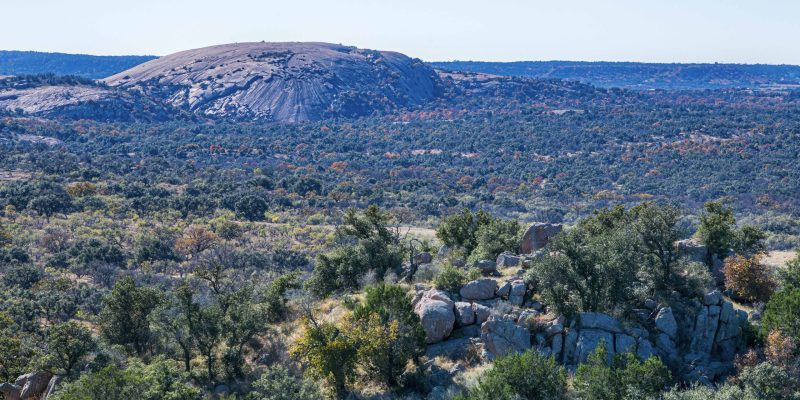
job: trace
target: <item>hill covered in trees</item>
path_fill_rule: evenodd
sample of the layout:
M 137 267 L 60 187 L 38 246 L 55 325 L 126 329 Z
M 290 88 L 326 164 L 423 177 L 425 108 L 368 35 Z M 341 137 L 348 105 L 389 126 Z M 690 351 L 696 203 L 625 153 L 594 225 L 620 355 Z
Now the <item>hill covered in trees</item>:
M 77 54 L 54 53 L 27 51 L 10 51 L 0 50 L 0 75 L 32 75 L 39 74 L 72 75 L 93 79 L 100 79 L 114 74 L 155 58 L 154 56 L 100 56 Z
M 495 75 L 574 80 L 602 87 L 613 87 L 635 89 L 664 89 L 668 90 L 685 89 L 758 88 L 772 88 L 786 86 L 798 87 L 800 83 L 800 66 L 788 65 L 705 64 L 614 62 L 535 61 L 503 62 L 453 61 L 449 62 L 428 62 L 431 66 L 444 70 L 482 73 Z

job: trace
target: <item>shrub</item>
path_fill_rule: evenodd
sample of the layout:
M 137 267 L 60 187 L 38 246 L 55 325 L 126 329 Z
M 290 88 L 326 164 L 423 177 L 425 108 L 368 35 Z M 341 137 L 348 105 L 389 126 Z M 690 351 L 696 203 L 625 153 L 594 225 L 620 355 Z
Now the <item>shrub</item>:
M 253 388 L 246 398 L 248 400 L 317 400 L 323 397 L 316 385 L 308 380 L 295 376 L 288 370 L 281 366 L 277 365 L 269 368 L 261 375 L 259 379 L 252 384 Z
M 744 389 L 745 393 L 757 399 L 766 399 L 783 400 L 796 399 L 800 393 L 795 392 L 796 382 L 797 377 L 791 377 L 784 369 L 766 362 L 751 367 L 747 367 L 743 369 L 738 378 Z
M 786 286 L 791 285 L 795 287 L 800 287 L 800 250 L 797 250 L 794 258 L 788 262 L 786 264 L 784 268 L 778 271 L 778 277 L 782 285 Z
M 545 357 L 535 350 L 529 350 L 524 353 L 511 355 L 497 360 L 493 365 L 480 379 L 476 387 L 471 389 L 469 395 L 463 399 L 468 400 L 487 400 L 544 399 L 549 400 L 566 398 L 567 388 L 566 374 L 563 368 L 557 365 L 553 357 Z
M 355 308 L 353 315 L 358 342 L 358 363 L 366 372 L 368 377 L 390 387 L 398 387 L 398 379 L 410 360 L 415 360 L 425 352 L 425 332 L 416 313 L 412 309 L 410 298 L 404 289 L 399 286 L 382 283 L 374 286 L 367 287 L 365 291 L 365 300 Z
M 497 256 L 505 251 L 514 251 L 519 248 L 520 232 L 520 226 L 518 222 L 513 220 L 492 219 L 489 223 L 481 225 L 475 233 L 477 245 L 468 258 L 469 261 L 476 261 L 485 259 L 494 260 Z
M 739 297 L 751 302 L 766 302 L 775 290 L 776 284 L 771 273 L 766 266 L 761 263 L 758 255 L 748 258 L 737 255 L 726 259 L 723 269 L 726 287 Z
M 720 202 L 712 201 L 704 204 L 705 213 L 701 216 L 700 224 L 698 227 L 697 234 L 700 240 L 707 248 L 707 263 L 710 263 L 711 257 L 715 255 L 721 258 L 726 256 L 733 242 L 735 233 L 734 229 L 735 221 L 732 208 Z
M 259 221 L 265 218 L 264 214 L 268 209 L 268 204 L 263 198 L 253 195 L 247 195 L 239 199 L 235 204 L 235 211 L 240 216 L 251 221 Z
M 347 386 L 355 376 L 355 368 L 357 357 L 357 344 L 353 338 L 334 324 L 326 322 L 318 322 L 309 316 L 303 320 L 304 331 L 301 337 L 290 348 L 290 354 L 308 364 L 308 371 L 311 376 L 324 380 L 335 391 L 337 398 L 342 398 L 347 392 Z
M 458 293 L 463 285 L 472 280 L 478 279 L 481 275 L 480 270 L 473 268 L 466 270 L 449 265 L 445 265 L 433 279 L 433 283 L 436 288 L 442 290 L 452 293 Z
M 586 363 L 580 365 L 576 371 L 573 384 L 580 399 L 591 400 L 614 400 L 656 398 L 671 381 L 671 374 L 667 366 L 657 357 L 652 357 L 642 362 L 633 353 L 619 354 L 615 355 L 612 364 L 608 365 L 608 354 L 603 343 L 589 357 Z
M 25 289 L 29 289 L 41 280 L 43 276 L 43 272 L 38 268 L 29 264 L 12 264 L 5 272 L 2 281 L 5 286 L 16 286 Z

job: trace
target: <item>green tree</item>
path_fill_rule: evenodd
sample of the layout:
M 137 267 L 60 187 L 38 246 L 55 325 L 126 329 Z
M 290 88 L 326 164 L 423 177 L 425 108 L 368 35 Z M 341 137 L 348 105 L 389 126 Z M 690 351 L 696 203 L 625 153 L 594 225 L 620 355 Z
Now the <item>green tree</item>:
M 334 391 L 337 398 L 343 398 L 347 393 L 347 386 L 355 376 L 358 351 L 356 340 L 347 332 L 342 330 L 334 324 L 325 322 L 317 322 L 311 315 L 303 319 L 304 333 L 291 347 L 289 352 L 295 357 L 308 364 L 308 372 L 314 377 L 325 380 Z
M 266 308 L 266 312 L 269 322 L 280 322 L 285 318 L 288 311 L 287 306 L 287 292 L 301 287 L 299 280 L 299 273 L 292 272 L 281 276 L 272 281 L 267 288 L 264 295 L 264 303 Z
M 745 225 L 735 231 L 731 247 L 735 253 L 747 257 L 751 257 L 757 254 L 766 251 L 766 233 L 758 227 L 751 225 Z
M 520 226 L 518 222 L 514 220 L 492 219 L 491 222 L 480 225 L 475 234 L 477 244 L 468 258 L 471 262 L 485 259 L 494 260 L 497 256 L 505 251 L 514 251 L 519 247 L 520 233 Z
M 707 252 L 707 263 L 711 266 L 712 256 L 717 256 L 721 259 L 727 255 L 734 241 L 735 235 L 735 220 L 732 208 L 717 201 L 711 201 L 704 204 L 704 214 L 701 216 L 697 234 L 701 242 L 706 246 Z
M 69 321 L 50 328 L 47 333 L 47 351 L 49 364 L 53 366 L 55 370 L 69 376 L 74 372 L 74 368 L 90 354 L 95 349 L 96 344 L 89 330 L 76 322 Z
M 679 209 L 670 205 L 660 206 L 653 203 L 644 203 L 629 210 L 634 218 L 633 229 L 641 243 L 652 269 L 657 271 L 655 282 L 656 288 L 664 290 L 673 278 L 673 270 L 678 257 L 674 243 L 686 234 L 678 225 L 683 212 Z
M 357 334 L 359 338 L 358 362 L 366 371 L 369 377 L 390 387 L 398 387 L 398 379 L 410 360 L 415 360 L 425 352 L 425 332 L 416 313 L 413 311 L 408 293 L 400 286 L 380 283 L 366 288 L 364 301 L 355 308 L 353 315 Z
M 239 199 L 235 204 L 235 212 L 242 217 L 252 221 L 259 221 L 264 219 L 264 215 L 268 208 L 268 204 L 263 198 L 253 195 L 247 195 Z
M 474 213 L 465 208 L 459 213 L 451 215 L 442 219 L 436 230 L 436 236 L 446 245 L 450 247 L 458 247 L 464 249 L 466 254 L 470 254 L 477 245 L 477 232 L 480 227 L 489 223 L 492 219 L 489 214 L 481 210 Z
M 796 391 L 798 388 L 798 377 L 789 375 L 784 369 L 766 362 L 757 365 L 745 367 L 738 376 L 741 385 L 746 393 L 757 399 L 784 400 L 790 400 L 800 398 L 800 392 Z
M 433 279 L 433 283 L 436 288 L 442 290 L 452 293 L 458 293 L 461 287 L 472 280 L 478 279 L 481 275 L 480 269 L 474 268 L 466 270 L 449 265 L 445 265 Z
M 800 342 L 800 288 L 796 288 L 790 285 L 773 294 L 766 306 L 762 320 L 762 331 L 765 335 L 774 330 L 778 330 Z
M 398 238 L 388 227 L 391 216 L 373 205 L 362 212 L 350 208 L 344 215 L 342 225 L 337 227 L 336 234 L 339 246 L 332 252 L 318 256 L 317 263 L 307 286 L 316 296 L 326 296 L 338 290 L 356 289 L 360 286 L 359 280 L 370 271 L 380 280 L 387 271 L 398 270 L 402 264 L 403 250 Z
M 149 316 L 162 301 L 162 293 L 154 288 L 137 287 L 132 277 L 125 277 L 116 282 L 111 292 L 104 300 L 104 307 L 101 313 L 101 333 L 110 343 L 128 346 L 140 355 L 144 354 L 151 340 L 150 320 Z
M 800 250 L 797 250 L 793 259 L 786 263 L 784 268 L 778 270 L 778 278 L 782 285 L 786 286 L 790 285 L 796 287 L 800 287 Z
M 509 400 L 524 399 L 535 400 L 539 399 L 546 400 L 565 399 L 567 394 L 567 385 L 566 374 L 563 368 L 557 365 L 553 357 L 545 357 L 534 350 L 529 350 L 524 353 L 511 355 L 496 360 L 492 366 L 480 379 L 476 387 L 471 390 L 465 400 Z
M 525 278 L 534 286 L 539 288 L 548 304 L 552 304 L 558 312 L 567 314 L 580 311 L 590 311 L 611 312 L 630 306 L 640 264 L 640 243 L 633 239 L 637 236 L 631 232 L 631 226 L 622 207 L 597 211 L 593 216 L 583 220 L 574 228 L 567 232 L 557 236 L 548 244 L 548 251 L 543 258 L 536 260 Z

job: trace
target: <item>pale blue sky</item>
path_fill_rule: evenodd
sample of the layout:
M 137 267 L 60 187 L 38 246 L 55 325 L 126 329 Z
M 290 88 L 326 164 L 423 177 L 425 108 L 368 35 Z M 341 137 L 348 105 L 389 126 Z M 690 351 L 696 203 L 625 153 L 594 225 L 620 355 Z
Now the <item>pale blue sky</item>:
M 427 60 L 597 60 L 663 62 L 719 62 L 800 64 L 800 0 L 498 0 L 492 1 L 408 0 L 402 1 L 302 0 L 267 1 L 245 0 L 212 1 L 208 0 L 1 0 L 0 5 L 0 49 L 52 51 L 97 54 L 162 54 L 220 43 L 251 41 L 323 41 L 384 50 L 394 50 Z

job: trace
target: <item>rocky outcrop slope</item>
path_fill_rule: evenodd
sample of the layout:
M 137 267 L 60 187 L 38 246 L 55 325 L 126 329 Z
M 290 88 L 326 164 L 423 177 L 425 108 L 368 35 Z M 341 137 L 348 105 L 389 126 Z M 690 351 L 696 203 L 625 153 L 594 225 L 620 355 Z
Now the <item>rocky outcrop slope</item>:
M 109 85 L 139 91 L 152 98 L 206 117 L 291 122 L 313 121 L 329 117 L 354 117 L 397 108 L 418 105 L 433 99 L 439 91 L 439 78 L 432 69 L 420 61 L 395 52 L 377 51 L 324 43 L 271 43 L 261 42 L 220 45 L 180 52 L 150 61 L 105 79 Z

